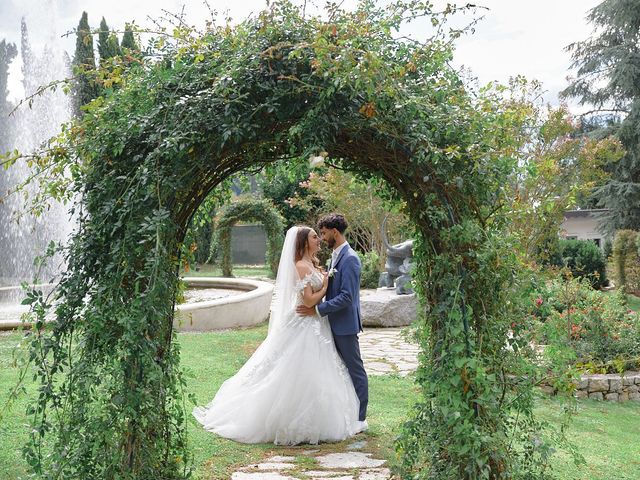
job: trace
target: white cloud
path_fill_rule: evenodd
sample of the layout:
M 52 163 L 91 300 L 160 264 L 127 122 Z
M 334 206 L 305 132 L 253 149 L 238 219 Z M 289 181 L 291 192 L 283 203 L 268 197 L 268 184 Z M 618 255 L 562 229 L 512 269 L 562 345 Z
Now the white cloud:
M 557 93 L 567 85 L 566 78 L 570 73 L 571 57 L 564 49 L 568 44 L 585 39 L 591 34 L 591 27 L 585 20 L 587 12 L 602 0 L 567 0 L 563 1 L 539 0 L 535 2 L 507 0 L 484 0 L 483 4 L 490 8 L 482 22 L 477 26 L 475 35 L 464 37 L 459 41 L 454 61 L 456 65 L 464 65 L 472 70 L 482 84 L 494 80 L 505 82 L 512 76 L 520 74 L 528 78 L 540 80 L 548 93 L 545 99 L 554 104 L 558 102 Z

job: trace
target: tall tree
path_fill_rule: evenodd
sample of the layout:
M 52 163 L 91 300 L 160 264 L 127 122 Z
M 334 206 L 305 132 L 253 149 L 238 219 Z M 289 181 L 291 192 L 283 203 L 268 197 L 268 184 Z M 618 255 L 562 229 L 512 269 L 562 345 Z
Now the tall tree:
M 98 50 L 101 61 L 103 61 L 116 56 L 120 54 L 120 47 L 118 39 L 116 35 L 110 31 L 106 21 L 104 17 L 102 17 L 98 40 Z
M 77 29 L 76 48 L 73 63 L 74 67 L 74 71 L 77 77 L 76 86 L 76 103 L 78 111 L 81 106 L 88 103 L 99 95 L 98 87 L 92 74 L 96 67 L 93 40 L 88 21 L 88 16 L 87 12 L 83 12 Z
M 11 110 L 12 106 L 8 100 L 8 71 L 11 63 L 17 54 L 17 50 L 16 45 L 12 43 L 7 43 L 4 38 L 0 43 L 0 154 L 9 148 L 9 122 L 8 115 Z
M 599 206 L 612 210 L 604 226 L 610 231 L 622 228 L 640 230 L 640 2 L 627 0 L 605 0 L 590 11 L 587 18 L 594 27 L 594 35 L 583 41 L 572 44 L 567 48 L 572 54 L 573 62 L 572 67 L 577 69 L 577 77 L 562 94 L 577 99 L 581 105 L 593 105 L 592 114 L 599 117 L 603 126 L 598 133 L 616 134 L 627 153 L 618 161 L 609 166 L 611 177 L 609 181 L 594 190 L 593 196 Z M 613 125 L 605 125 L 611 122 L 612 115 L 616 120 Z
M 139 51 L 140 49 L 135 39 L 133 31 L 132 24 L 126 23 L 125 28 L 121 44 L 123 50 L 127 49 L 130 53 L 135 51 Z
M 22 59 L 22 72 L 23 78 L 22 82 L 25 90 L 26 95 L 31 95 L 39 87 L 38 82 L 35 81 L 35 72 L 37 69 L 35 56 L 31 48 L 29 37 L 28 29 L 25 18 L 22 16 L 21 23 L 21 44 L 20 48 Z

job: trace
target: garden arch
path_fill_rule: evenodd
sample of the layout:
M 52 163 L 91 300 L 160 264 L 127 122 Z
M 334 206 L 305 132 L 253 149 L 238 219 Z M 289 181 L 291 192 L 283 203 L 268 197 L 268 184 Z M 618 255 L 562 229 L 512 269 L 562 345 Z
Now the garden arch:
M 502 236 L 503 221 L 499 207 L 514 164 L 506 146 L 486 132 L 509 130 L 512 117 L 489 98 L 470 95 L 449 63 L 449 43 L 436 39 L 424 44 L 394 38 L 392 33 L 407 16 L 438 16 L 413 3 L 381 8 L 364 1 L 354 13 L 332 8 L 328 21 L 306 16 L 286 1 L 276 1 L 269 10 L 237 26 L 215 28 L 200 36 L 177 29 L 174 43 L 157 43 L 155 53 L 162 60 L 128 64 L 128 73 L 113 84 L 121 85 L 88 106 L 83 118 L 69 126 L 40 160 L 63 171 L 69 165 L 74 176 L 71 190 L 80 195 L 79 228 L 67 251 L 68 269 L 59 285 L 55 319 L 48 334 L 34 337 L 32 346 L 42 393 L 34 403 L 30 457 L 35 468 L 69 478 L 183 478 L 190 462 L 186 442 L 184 387 L 172 327 L 181 251 L 190 219 L 204 198 L 229 176 L 274 162 L 304 161 L 325 151 L 328 162 L 377 181 L 382 194 L 401 202 L 415 226 L 416 289 L 422 304 L 417 337 L 424 352 L 417 377 L 422 397 L 402 431 L 398 445 L 404 473 L 423 471 L 424 478 L 501 478 L 530 467 L 537 452 L 527 432 L 535 423 L 514 421 L 511 412 L 525 404 L 528 382 L 511 380 L 517 373 L 514 349 L 505 350 L 508 329 L 514 315 L 506 298 L 516 264 L 512 246 Z M 42 320 L 50 304 L 35 295 L 30 298 Z M 41 443 L 51 438 L 51 457 L 42 457 Z
M 280 252 L 283 242 L 284 219 L 269 200 L 253 198 L 246 198 L 233 202 L 224 207 L 218 220 L 216 226 L 214 242 L 212 242 L 217 251 L 217 255 L 221 257 L 221 265 L 224 277 L 232 277 L 231 244 L 231 229 L 238 221 L 258 221 L 263 224 L 267 238 L 267 247 L 266 260 L 274 276 L 277 272 Z

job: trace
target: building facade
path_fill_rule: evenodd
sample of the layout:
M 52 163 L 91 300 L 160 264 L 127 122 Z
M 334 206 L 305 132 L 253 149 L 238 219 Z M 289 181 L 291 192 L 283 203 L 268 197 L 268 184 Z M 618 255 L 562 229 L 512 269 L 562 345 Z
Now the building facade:
M 608 211 L 607 209 L 586 209 L 584 210 L 571 210 L 565 212 L 564 217 L 559 234 L 561 238 L 569 239 L 590 240 L 602 249 L 606 240 L 609 238 L 603 231 L 599 225 Z

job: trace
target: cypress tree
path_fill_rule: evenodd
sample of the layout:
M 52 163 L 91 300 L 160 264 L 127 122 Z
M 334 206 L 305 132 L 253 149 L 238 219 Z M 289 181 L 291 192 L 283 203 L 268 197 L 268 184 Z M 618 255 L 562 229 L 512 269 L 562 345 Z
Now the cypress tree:
M 96 67 L 95 57 L 93 45 L 93 39 L 90 30 L 87 12 L 83 12 L 77 29 L 76 48 L 73 63 L 75 72 L 77 76 L 76 87 L 76 103 L 79 111 L 79 107 L 84 106 L 99 95 L 98 87 L 92 76 L 92 72 Z
M 121 44 L 123 50 L 127 49 L 130 53 L 140 51 L 139 47 L 136 42 L 131 24 L 127 23 L 125 26 L 125 28 Z
M 12 106 L 8 100 L 8 71 L 11 63 L 17 54 L 17 49 L 16 45 L 12 43 L 7 43 L 4 38 L 0 43 L 0 153 L 4 153 L 9 147 L 9 120 L 8 116 Z
M 625 0 L 605 0 L 590 11 L 587 18 L 594 27 L 594 35 L 586 40 L 569 45 L 567 49 L 572 55 L 572 67 L 577 69 L 577 78 L 562 92 L 564 96 L 577 98 L 580 104 L 594 106 L 591 114 L 597 117 L 593 122 L 601 127 L 590 134 L 598 135 L 612 134 L 618 137 L 626 151 L 624 157 L 609 167 L 611 178 L 603 185 L 595 189 L 593 197 L 598 206 L 610 209 L 611 213 L 605 220 L 604 226 L 611 232 L 620 229 L 640 230 L 640 2 Z
M 21 44 L 20 48 L 22 59 L 22 70 L 23 78 L 22 82 L 25 90 L 26 95 L 31 95 L 39 87 L 38 83 L 35 79 L 35 75 L 37 67 L 35 58 L 30 45 L 28 30 L 25 18 L 22 16 L 21 23 Z
M 117 36 L 111 32 L 104 17 L 102 17 L 99 34 L 98 43 L 98 50 L 101 61 L 111 58 L 120 54 L 120 47 Z

